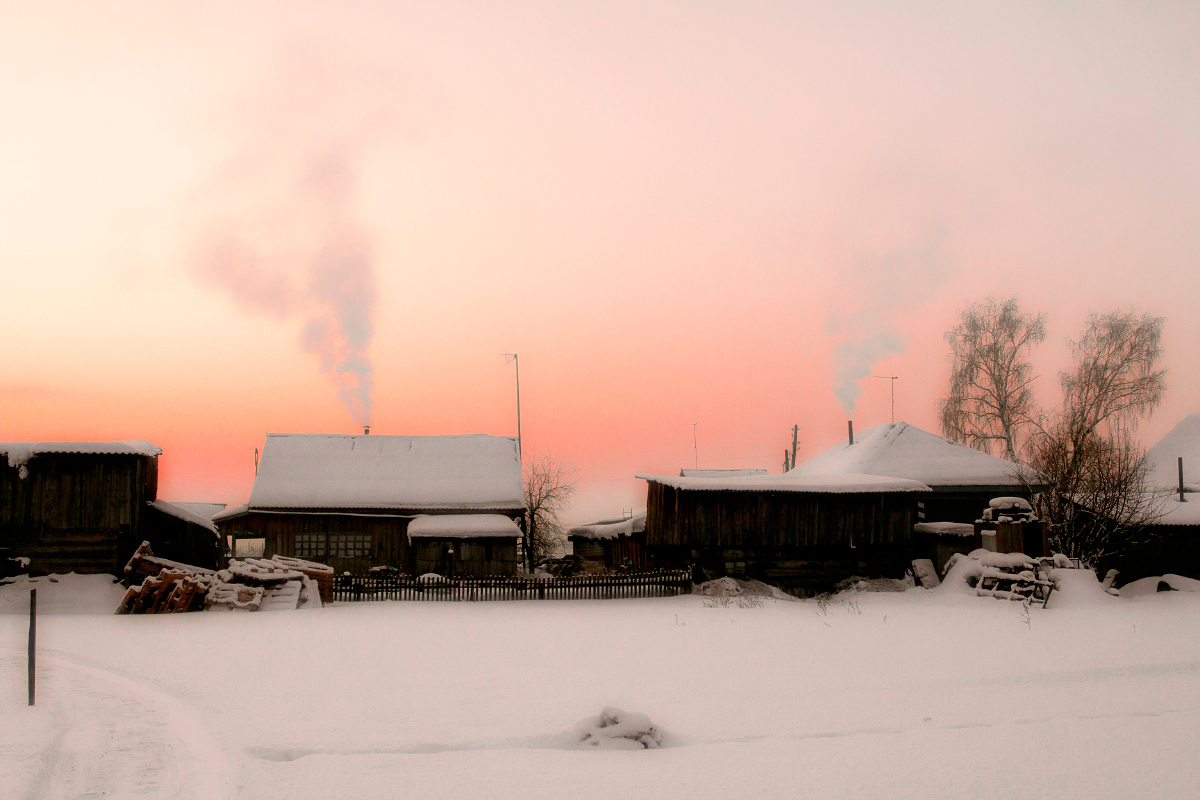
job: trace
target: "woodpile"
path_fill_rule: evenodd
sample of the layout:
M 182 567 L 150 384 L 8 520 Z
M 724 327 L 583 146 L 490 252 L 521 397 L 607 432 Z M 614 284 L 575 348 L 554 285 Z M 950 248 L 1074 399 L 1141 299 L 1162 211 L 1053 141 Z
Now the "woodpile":
M 224 570 L 213 571 L 155 557 L 145 541 L 124 569 L 128 579 L 142 578 L 141 583 L 130 587 L 117 610 L 116 614 L 149 614 L 197 611 L 217 608 L 252 611 L 267 610 L 294 610 L 300 608 L 320 608 L 327 596 L 332 601 L 333 569 L 325 565 L 289 558 L 233 560 Z

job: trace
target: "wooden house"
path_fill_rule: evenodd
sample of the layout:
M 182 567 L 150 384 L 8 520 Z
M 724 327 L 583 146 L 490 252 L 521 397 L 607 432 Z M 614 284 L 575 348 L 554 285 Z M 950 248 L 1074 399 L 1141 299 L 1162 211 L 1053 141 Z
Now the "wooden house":
M 1121 571 L 1119 582 L 1123 584 L 1138 578 L 1172 573 L 1200 579 L 1200 413 L 1189 415 L 1149 450 L 1146 455 L 1149 482 L 1156 495 L 1157 520 L 1141 534 L 1142 544 L 1124 553 L 1103 560 L 1102 571 L 1114 567 Z
M 853 443 L 846 440 L 801 464 L 794 470 L 797 474 L 813 477 L 864 474 L 918 481 L 929 487 L 930 493 L 921 500 L 918 509 L 918 521 L 973 523 L 989 505 L 991 499 L 1000 496 L 1020 496 L 1026 493 L 1017 464 L 959 444 L 904 422 L 880 424 L 856 434 Z
M 646 544 L 651 563 L 665 567 L 692 565 L 698 580 L 721 576 L 759 579 L 795 591 L 811 593 L 831 589 L 837 582 L 852 575 L 901 577 L 909 562 L 911 531 L 917 519 L 917 502 L 930 493 L 929 487 L 917 481 L 868 475 L 802 476 L 793 471 L 779 475 L 760 475 L 729 478 L 697 478 L 639 475 L 648 482 Z
M 508 574 L 516 569 L 504 536 L 515 539 L 524 528 L 525 504 L 517 439 L 485 435 L 425 436 L 270 434 L 267 438 L 248 504 L 216 515 L 217 528 L 231 537 L 234 555 L 289 556 L 330 564 L 339 573 L 363 574 L 378 565 L 414 574 L 433 571 L 431 563 L 448 564 L 446 548 L 470 544 L 470 554 L 454 549 L 455 571 L 460 574 Z M 410 536 L 410 524 L 419 516 L 500 515 L 473 543 L 443 528 L 437 536 Z M 428 521 L 411 530 L 416 535 Z M 503 523 L 504 538 L 496 534 Z
M 646 513 L 625 518 L 604 520 L 588 525 L 574 527 L 568 530 L 568 539 L 572 546 L 573 554 L 602 564 L 609 569 L 624 567 L 637 570 L 644 569 L 648 563 L 646 547 Z
M 106 442 L 0 442 L 0 522 L 0 558 L 28 557 L 32 573 L 109 573 L 121 576 L 125 564 L 142 541 L 149 541 L 157 554 L 206 567 L 217 567 L 221 552 L 211 520 L 180 519 L 177 510 L 157 498 L 159 447 L 145 441 L 110 441 Z
M 683 468 L 680 472 L 680 477 L 696 477 L 719 478 L 744 477 L 754 475 L 765 475 L 769 473 L 766 469 L 754 468 L 716 469 Z

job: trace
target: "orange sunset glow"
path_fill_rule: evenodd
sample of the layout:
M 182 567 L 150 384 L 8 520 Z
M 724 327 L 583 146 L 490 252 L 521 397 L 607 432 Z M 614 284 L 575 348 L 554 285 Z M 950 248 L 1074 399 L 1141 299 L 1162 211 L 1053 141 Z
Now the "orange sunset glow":
M 1034 352 L 1039 396 L 1053 403 L 1068 347 L 1089 313 L 1131 307 L 1165 317 L 1166 398 L 1138 434 L 1149 445 L 1196 409 L 1200 391 L 1200 147 L 1200 7 L 919 3 L 890 9 L 873 4 L 685 3 L 340 3 L 78 4 L 6 2 L 0 12 L 0 321 L 0 441 L 146 439 L 162 447 L 162 498 L 243 504 L 254 479 L 254 453 L 269 432 L 461 433 L 517 434 L 515 372 L 502 354 L 519 353 L 523 453 L 556 453 L 580 474 L 568 522 L 587 522 L 645 504 L 646 487 L 632 476 L 693 466 L 779 468 L 796 424 L 803 460 L 844 438 L 847 418 L 863 429 L 891 417 L 889 375 L 895 380 L 895 417 L 935 432 L 949 372 L 944 334 L 970 302 L 1007 295 L 1049 315 L 1047 340 Z

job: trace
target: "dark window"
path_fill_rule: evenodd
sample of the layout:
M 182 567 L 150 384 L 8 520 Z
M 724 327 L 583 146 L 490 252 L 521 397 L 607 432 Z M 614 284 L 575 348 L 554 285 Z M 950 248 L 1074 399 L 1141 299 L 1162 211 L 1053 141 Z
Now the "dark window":
M 363 558 L 370 557 L 372 545 L 372 536 L 368 534 L 328 534 L 329 558 Z
M 294 556 L 302 558 L 324 558 L 326 554 L 326 533 L 296 533 L 295 540 Z

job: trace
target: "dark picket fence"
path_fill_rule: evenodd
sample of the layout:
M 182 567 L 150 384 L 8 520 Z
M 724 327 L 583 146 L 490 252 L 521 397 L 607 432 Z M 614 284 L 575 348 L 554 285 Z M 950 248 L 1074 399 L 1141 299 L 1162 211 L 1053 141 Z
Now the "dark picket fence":
M 674 596 L 690 592 L 692 586 L 691 573 L 685 570 L 622 575 L 584 576 L 538 580 L 531 577 L 479 578 L 455 578 L 433 581 L 404 576 L 339 576 L 334 578 L 333 599 L 340 602 L 383 600 L 414 601 L 476 601 L 596 599 L 635 598 Z

